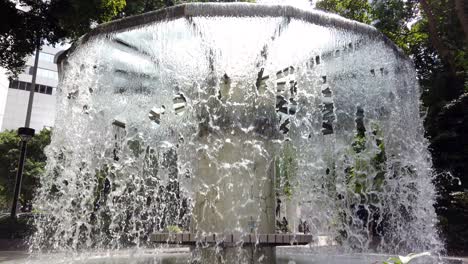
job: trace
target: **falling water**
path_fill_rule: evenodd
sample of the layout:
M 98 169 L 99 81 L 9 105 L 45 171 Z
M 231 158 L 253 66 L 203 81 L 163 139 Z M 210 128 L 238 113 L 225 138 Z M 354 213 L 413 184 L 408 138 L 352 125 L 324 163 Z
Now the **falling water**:
M 419 112 L 419 90 L 414 69 L 410 61 L 381 37 L 348 29 L 311 23 L 299 17 L 263 16 L 211 15 L 220 10 L 237 10 L 245 13 L 251 6 L 242 4 L 189 5 L 208 14 L 153 22 L 96 35 L 84 40 L 68 55 L 61 76 L 56 121 L 51 144 L 46 150 L 48 162 L 34 206 L 42 214 L 36 221 L 38 230 L 31 240 L 33 250 L 70 251 L 96 249 L 118 249 L 130 246 L 146 246 L 150 244 L 150 234 L 178 229 L 195 234 L 238 234 L 240 241 L 246 233 L 280 233 L 283 216 L 288 220 L 287 231 L 295 233 L 306 228 L 313 236 L 324 235 L 334 239 L 347 251 L 405 253 L 442 249 L 435 228 L 434 191 L 430 158 Z M 313 13 L 323 21 L 330 19 L 329 15 Z M 283 11 L 285 7 L 264 7 Z

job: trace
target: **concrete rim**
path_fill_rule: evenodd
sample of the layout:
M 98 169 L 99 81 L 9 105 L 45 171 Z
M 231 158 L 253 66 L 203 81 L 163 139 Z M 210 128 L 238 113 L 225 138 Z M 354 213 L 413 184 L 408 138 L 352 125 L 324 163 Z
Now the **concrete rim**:
M 128 30 L 142 27 L 149 24 L 173 20 L 184 17 L 188 18 L 193 17 L 287 17 L 305 21 L 314 24 L 326 27 L 332 27 L 365 35 L 371 38 L 379 39 L 392 49 L 397 57 L 409 61 L 409 58 L 389 39 L 374 27 L 369 25 L 348 19 L 332 14 L 312 9 L 306 10 L 291 6 L 283 5 L 275 5 L 248 3 L 186 3 L 142 14 L 124 18 L 101 24 L 75 42 L 72 47 L 65 52 L 57 54 L 54 60 L 58 65 L 65 59 L 69 53 L 79 46 L 98 36 L 104 36 Z

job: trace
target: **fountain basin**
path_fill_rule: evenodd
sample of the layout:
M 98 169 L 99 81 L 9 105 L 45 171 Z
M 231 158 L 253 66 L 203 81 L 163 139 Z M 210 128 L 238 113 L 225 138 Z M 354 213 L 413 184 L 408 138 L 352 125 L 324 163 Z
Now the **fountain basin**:
M 67 264 L 121 264 L 125 263 L 132 264 L 178 264 L 186 263 L 190 258 L 189 248 L 179 248 L 177 249 L 170 249 L 154 251 L 150 250 L 141 250 L 137 252 L 120 251 L 97 253 L 93 254 L 89 253 L 81 256 L 66 256 L 62 254 L 46 254 L 39 257 L 34 255 L 7 253 L 2 253 L 0 255 L 10 259 L 2 262 L 6 264 L 44 264 L 48 263 Z M 304 249 L 295 249 L 282 247 L 278 251 L 276 261 L 279 264 L 317 264 L 321 263 L 338 264 L 344 263 L 355 264 L 370 264 L 381 263 L 389 258 L 391 255 L 379 254 L 339 254 L 333 253 L 327 254 L 309 253 L 304 252 Z M 439 259 L 432 257 L 426 257 L 412 262 L 413 263 L 430 264 L 434 263 L 453 264 L 464 264 L 468 263 L 467 259 L 443 257 Z

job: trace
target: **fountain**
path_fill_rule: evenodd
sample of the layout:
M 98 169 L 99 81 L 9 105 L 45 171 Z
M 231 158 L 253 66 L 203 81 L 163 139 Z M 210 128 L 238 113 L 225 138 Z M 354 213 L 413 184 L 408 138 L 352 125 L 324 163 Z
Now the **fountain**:
M 31 239 L 31 249 L 42 251 L 66 251 L 113 250 L 131 247 L 147 247 L 158 243 L 190 245 L 192 262 L 211 263 L 275 263 L 275 246 L 307 244 L 322 236 L 334 241 L 346 252 L 368 252 L 407 253 L 442 249 L 435 227 L 434 192 L 430 159 L 419 113 L 419 89 L 412 64 L 390 41 L 372 27 L 321 12 L 286 6 L 232 3 L 228 4 L 191 4 L 177 6 L 101 25 L 80 39 L 70 50 L 59 57 L 60 73 L 56 124 L 51 143 L 47 150 L 48 162 L 35 205 L 41 216 L 36 219 L 37 232 Z

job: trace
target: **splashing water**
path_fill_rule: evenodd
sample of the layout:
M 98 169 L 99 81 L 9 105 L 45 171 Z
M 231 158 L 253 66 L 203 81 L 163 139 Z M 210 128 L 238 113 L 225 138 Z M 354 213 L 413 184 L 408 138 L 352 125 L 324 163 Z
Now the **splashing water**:
M 435 229 L 434 192 L 430 159 L 419 113 L 419 89 L 412 64 L 381 37 L 343 28 L 339 24 L 353 23 L 340 19 L 335 27 L 311 23 L 306 19 L 313 15 L 318 22 L 332 20 L 331 16 L 310 11 L 306 17 L 241 15 L 251 11 L 251 4 L 192 5 L 185 8 L 202 14 L 149 23 L 136 27 L 116 28 L 81 41 L 66 60 L 58 94 L 58 112 L 51 145 L 47 149 L 47 173 L 43 176 L 35 204 L 41 215 L 36 222 L 38 230 L 31 240 L 33 250 L 67 250 L 114 249 L 151 244 L 151 234 L 179 230 L 201 237 L 206 234 L 236 235 L 241 242 L 248 233 L 309 232 L 314 236 L 325 235 L 337 241 L 345 250 L 364 252 L 372 251 L 402 254 L 442 249 Z M 282 14 L 290 7 L 255 6 Z

